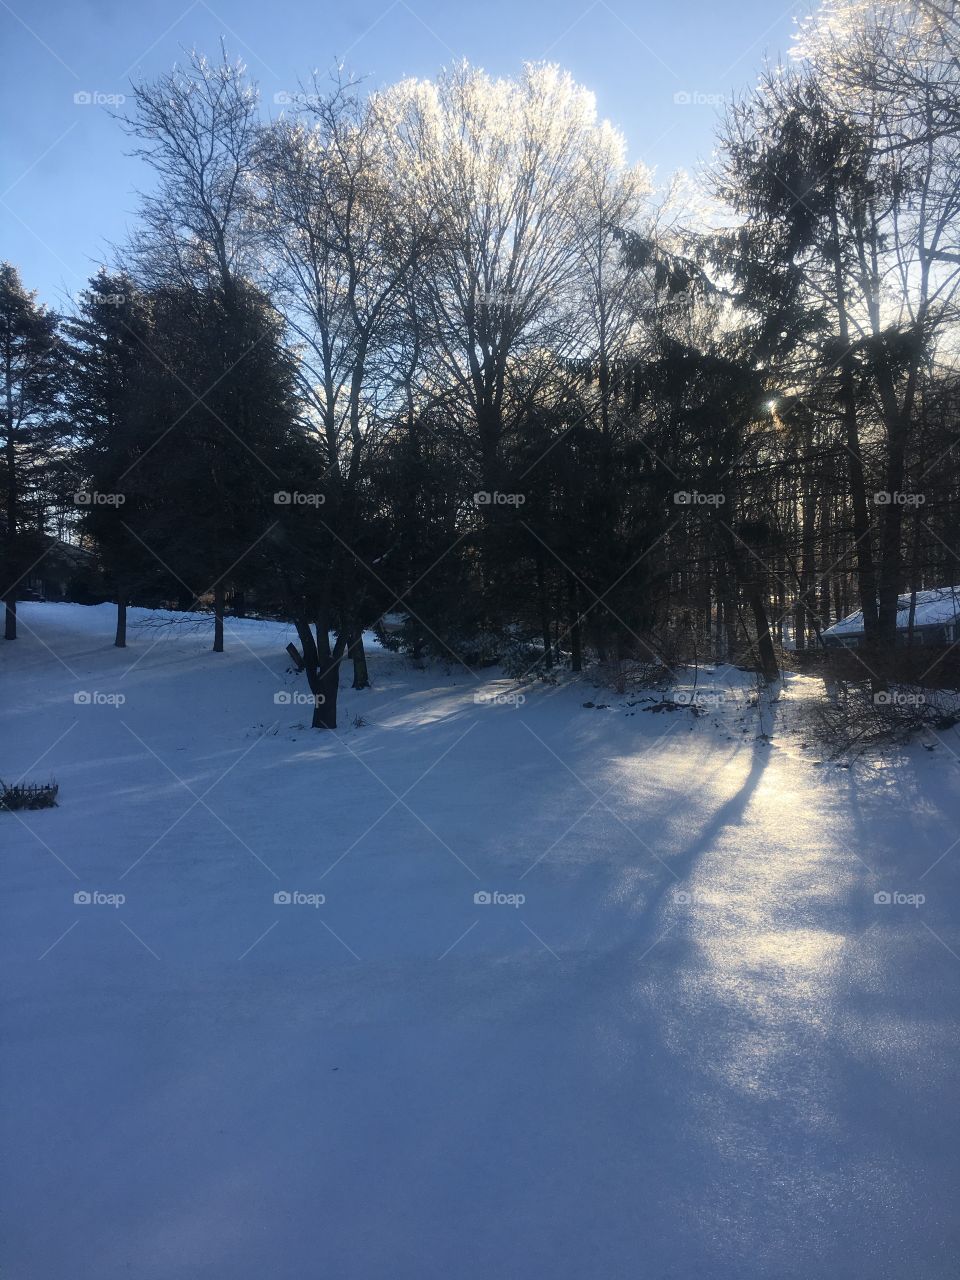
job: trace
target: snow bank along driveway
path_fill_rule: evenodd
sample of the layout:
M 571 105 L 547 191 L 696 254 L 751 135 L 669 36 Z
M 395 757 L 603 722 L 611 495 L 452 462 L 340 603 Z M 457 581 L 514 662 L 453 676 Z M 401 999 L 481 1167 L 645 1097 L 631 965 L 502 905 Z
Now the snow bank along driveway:
M 588 686 L 524 688 L 525 702 L 476 699 L 511 687 L 486 673 L 415 671 L 402 657 L 372 653 L 373 690 L 343 693 L 339 736 L 310 732 L 278 624 L 233 623 L 224 655 L 208 653 L 209 635 L 184 627 L 159 630 L 137 612 L 129 650 L 113 650 L 110 609 L 22 605 L 22 639 L 1 649 L 0 777 L 58 778 L 60 808 L 0 817 L 3 924 L 3 1274 L 27 1280 L 312 1280 L 690 1280 L 945 1280 L 958 1274 L 958 1107 L 960 741 L 954 729 L 876 765 L 830 766 L 790 728 L 808 684 L 789 679 L 773 725 L 761 726 L 730 671 L 715 674 L 707 715 L 653 714 Z

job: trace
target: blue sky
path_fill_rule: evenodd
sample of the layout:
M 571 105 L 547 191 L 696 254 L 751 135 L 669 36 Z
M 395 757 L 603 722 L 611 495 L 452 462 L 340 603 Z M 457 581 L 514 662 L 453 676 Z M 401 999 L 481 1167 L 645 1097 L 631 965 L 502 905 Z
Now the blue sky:
M 714 102 L 753 83 L 765 54 L 775 57 L 789 48 L 797 5 L 784 9 L 777 0 L 674 0 L 495 0 L 482 4 L 427 0 L 365 0 L 348 6 L 313 0 L 125 0 L 0 0 L 0 38 L 5 56 L 0 101 L 5 136 L 0 165 L 0 254 L 20 267 L 26 286 L 38 289 L 42 299 L 60 308 L 125 236 L 136 206 L 135 188 L 147 181 L 142 162 L 128 156 L 129 142 L 103 105 L 75 103 L 74 94 L 124 94 L 131 77 L 154 75 L 174 64 L 186 46 L 216 52 L 221 35 L 259 81 L 269 111 L 276 93 L 295 89 L 300 78 L 339 59 L 374 85 L 407 75 L 431 76 L 444 64 L 462 56 L 496 74 L 513 74 L 526 59 L 558 61 L 596 93 L 600 111 L 626 132 L 632 158 L 654 166 L 659 180 L 681 166 L 692 171 L 711 151 L 718 108 Z

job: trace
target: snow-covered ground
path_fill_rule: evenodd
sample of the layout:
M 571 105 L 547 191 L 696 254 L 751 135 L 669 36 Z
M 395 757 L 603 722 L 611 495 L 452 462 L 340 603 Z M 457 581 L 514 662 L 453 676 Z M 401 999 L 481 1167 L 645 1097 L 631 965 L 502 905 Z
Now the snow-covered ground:
M 960 736 L 952 729 L 878 762 L 834 767 L 795 729 L 812 683 L 793 677 L 762 726 L 738 672 L 701 677 L 704 714 L 651 712 L 585 684 L 524 687 L 525 702 L 482 699 L 513 687 L 489 673 L 413 669 L 403 658 L 373 650 L 371 691 L 344 690 L 337 736 L 306 730 L 310 710 L 274 696 L 304 692 L 285 655 L 286 629 L 250 620 L 229 625 L 226 654 L 212 655 L 207 631 L 134 626 L 128 651 L 113 649 L 111 609 L 23 604 L 21 640 L 1 647 L 0 777 L 59 781 L 58 809 L 0 816 L 3 889 L 3 1274 L 28 1280 L 308 1280 L 639 1280 L 947 1280 L 960 1258 L 960 895 Z

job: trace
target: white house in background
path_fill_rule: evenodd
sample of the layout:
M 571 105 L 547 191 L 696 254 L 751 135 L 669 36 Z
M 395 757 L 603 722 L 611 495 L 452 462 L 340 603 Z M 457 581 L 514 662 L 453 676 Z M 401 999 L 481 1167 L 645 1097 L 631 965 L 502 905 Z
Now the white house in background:
M 911 637 L 911 605 L 913 598 L 910 593 L 899 596 L 897 622 L 900 643 L 906 644 L 908 640 L 915 645 L 940 646 L 951 644 L 960 639 L 960 586 L 928 589 L 916 592 Z M 857 611 L 840 620 L 822 633 L 823 645 L 829 648 L 858 648 L 864 641 L 864 628 L 862 611 Z

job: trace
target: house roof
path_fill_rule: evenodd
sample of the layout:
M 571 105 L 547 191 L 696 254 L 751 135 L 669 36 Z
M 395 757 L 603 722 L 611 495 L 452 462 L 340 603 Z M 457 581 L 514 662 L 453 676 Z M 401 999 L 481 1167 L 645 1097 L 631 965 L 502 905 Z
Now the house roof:
M 940 625 L 957 620 L 960 616 L 960 585 L 917 591 L 914 623 L 915 628 Z M 824 637 L 862 634 L 864 630 L 862 610 L 848 615 L 823 632 Z M 906 593 L 898 598 L 897 628 L 906 630 L 910 625 L 911 593 Z
M 64 540 L 52 538 L 48 540 L 54 544 L 49 553 L 51 557 L 59 557 L 76 566 L 86 566 L 95 560 L 94 554 L 88 549 L 76 543 L 71 543 Z

